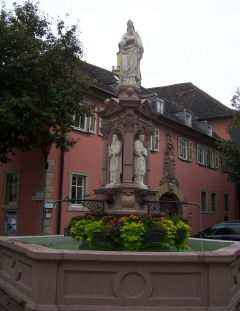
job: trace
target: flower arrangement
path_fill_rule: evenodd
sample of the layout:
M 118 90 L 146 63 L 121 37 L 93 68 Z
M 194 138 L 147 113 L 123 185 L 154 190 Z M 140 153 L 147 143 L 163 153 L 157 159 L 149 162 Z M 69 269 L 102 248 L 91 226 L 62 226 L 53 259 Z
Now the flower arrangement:
M 96 242 L 94 239 L 94 231 L 101 231 L 103 235 L 105 243 L 107 243 L 113 250 L 136 251 L 140 250 L 151 242 L 151 235 L 154 233 L 162 233 L 163 237 L 163 241 L 158 243 L 159 246 L 163 248 L 172 245 L 176 246 L 178 248 L 186 248 L 186 242 L 189 236 L 190 227 L 180 220 L 179 215 L 173 217 L 171 220 L 164 217 L 152 217 L 147 214 L 138 216 L 136 215 L 125 216 L 119 218 L 110 214 L 97 221 L 89 215 L 84 219 L 77 221 L 70 231 L 71 234 L 75 240 L 87 239 L 88 243 L 91 248 L 96 248 Z M 184 230 L 185 234 L 184 238 L 180 239 L 176 238 L 176 232 L 180 230 Z

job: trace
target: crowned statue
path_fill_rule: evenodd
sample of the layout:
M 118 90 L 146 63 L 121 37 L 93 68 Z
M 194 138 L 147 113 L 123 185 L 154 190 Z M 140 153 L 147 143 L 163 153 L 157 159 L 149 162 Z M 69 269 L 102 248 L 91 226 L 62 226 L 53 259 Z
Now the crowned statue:
M 141 39 L 139 35 L 135 30 L 133 22 L 130 20 L 128 20 L 127 25 L 127 32 L 123 36 L 119 44 L 121 53 L 120 79 L 119 83 L 119 87 L 126 86 L 132 86 L 141 87 L 140 59 L 141 61 L 144 51 Z

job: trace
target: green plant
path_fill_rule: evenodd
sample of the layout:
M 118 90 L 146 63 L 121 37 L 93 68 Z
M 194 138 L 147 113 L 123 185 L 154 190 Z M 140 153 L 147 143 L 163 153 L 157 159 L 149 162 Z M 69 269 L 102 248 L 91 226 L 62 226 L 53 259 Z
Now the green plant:
M 72 217 L 68 225 L 69 231 L 78 221 L 83 220 L 90 220 L 94 221 L 95 219 L 95 217 L 91 215 L 80 215 Z
M 153 218 L 149 215 L 147 214 L 143 214 L 145 215 L 141 215 L 139 216 L 139 220 L 142 224 L 143 222 L 144 228 L 145 226 L 146 231 L 153 231 L 155 226 L 155 222 L 156 223 Z
M 96 231 L 102 231 L 102 230 L 104 227 L 104 223 L 101 221 L 94 221 L 90 223 L 85 227 L 85 232 L 89 246 L 94 249 L 95 247 L 96 249 L 97 245 L 95 241 L 93 239 L 93 232 Z
M 176 232 L 176 227 L 172 221 L 166 219 L 161 222 L 161 223 L 164 228 L 165 226 L 165 230 L 164 239 L 162 243 L 159 245 L 163 248 L 167 247 L 174 244 L 174 240 Z
M 172 215 L 171 219 L 174 224 L 174 225 L 178 225 L 177 224 L 180 220 L 180 215 L 175 213 L 175 214 Z
M 87 236 L 85 232 L 86 226 L 93 222 L 91 219 L 84 219 L 79 221 L 78 221 L 74 224 L 70 230 L 70 235 L 73 236 L 74 240 L 79 241 L 85 239 L 87 239 Z
M 124 251 L 131 251 L 129 252 L 139 251 L 143 246 L 144 235 L 146 231 L 144 226 L 141 224 L 133 222 L 125 222 L 121 228 L 120 230 L 121 234 L 122 241 L 121 242 Z
M 110 244 L 112 249 L 120 249 L 118 248 L 122 246 L 122 241 L 120 229 L 121 229 L 124 223 L 121 219 L 114 218 L 109 222 L 107 223 L 103 229 L 104 237 L 106 241 L 106 242 Z
M 81 216 L 76 216 L 72 217 L 68 225 L 68 229 L 70 230 L 78 221 L 85 219 L 85 215 Z
M 186 249 L 189 247 L 186 244 L 187 241 L 190 235 L 190 230 L 191 230 L 189 226 L 182 221 L 178 221 L 178 223 L 176 225 L 176 231 L 184 231 L 185 233 L 185 237 L 182 239 L 175 239 L 174 244 L 174 246 L 178 249 Z

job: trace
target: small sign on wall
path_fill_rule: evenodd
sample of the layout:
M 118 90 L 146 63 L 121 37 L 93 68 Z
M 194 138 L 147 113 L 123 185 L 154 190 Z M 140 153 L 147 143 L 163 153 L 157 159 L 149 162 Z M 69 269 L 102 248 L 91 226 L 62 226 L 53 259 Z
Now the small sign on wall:
M 52 210 L 46 210 L 45 213 L 45 219 L 51 219 L 52 217 Z

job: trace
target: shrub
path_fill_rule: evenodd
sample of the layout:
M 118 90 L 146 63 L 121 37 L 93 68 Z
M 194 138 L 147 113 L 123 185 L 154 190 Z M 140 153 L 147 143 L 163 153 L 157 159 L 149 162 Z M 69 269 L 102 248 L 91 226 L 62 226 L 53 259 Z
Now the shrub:
M 85 219 L 78 221 L 74 224 L 70 230 L 70 235 L 73 236 L 74 240 L 79 241 L 85 239 L 87 239 L 87 236 L 85 232 L 86 226 L 93 222 L 93 220 L 89 219 Z
M 92 221 L 92 222 L 88 224 L 85 228 L 85 235 L 86 233 L 88 243 L 90 247 L 94 249 L 95 248 L 97 247 L 96 243 L 93 239 L 93 232 L 96 231 L 102 231 L 104 224 L 102 221 Z
M 125 222 L 120 230 L 121 234 L 122 241 L 121 241 L 123 248 L 124 251 L 131 251 L 129 252 L 139 251 L 143 246 L 144 235 L 146 231 L 143 225 L 138 223 L 132 222 Z

